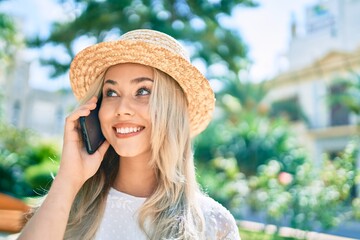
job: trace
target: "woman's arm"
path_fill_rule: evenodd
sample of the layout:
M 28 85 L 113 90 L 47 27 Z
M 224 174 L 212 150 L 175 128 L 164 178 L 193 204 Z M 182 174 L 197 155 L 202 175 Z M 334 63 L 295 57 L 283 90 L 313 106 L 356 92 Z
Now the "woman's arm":
M 70 115 L 66 119 L 64 135 L 64 142 L 59 171 L 52 185 L 44 202 L 27 224 L 20 235 L 19 239 L 63 239 L 71 207 L 77 193 L 85 181 L 95 174 L 99 167 L 105 153 L 109 146 L 107 140 L 94 154 L 89 155 L 84 148 L 78 130 L 78 120 L 80 116 L 87 116 L 96 105 L 96 98 L 92 98 L 89 102 L 81 106 Z
M 47 197 L 41 206 L 35 214 L 30 220 L 25 227 L 20 236 L 19 239 L 63 239 L 64 234 L 70 211 L 72 203 L 77 193 L 78 189 L 74 187 L 71 187 L 71 182 L 66 184 L 66 179 L 61 179 L 57 176 L 53 182 L 52 186 L 48 193 Z

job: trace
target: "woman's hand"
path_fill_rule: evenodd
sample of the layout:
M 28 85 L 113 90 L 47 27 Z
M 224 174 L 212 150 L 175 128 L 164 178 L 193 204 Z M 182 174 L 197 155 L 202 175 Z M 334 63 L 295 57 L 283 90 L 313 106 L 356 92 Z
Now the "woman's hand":
M 72 204 L 77 193 L 84 182 L 96 173 L 101 163 L 105 153 L 109 146 L 109 144 L 106 140 L 97 151 L 91 155 L 88 154 L 83 146 L 79 131 L 79 117 L 89 115 L 90 111 L 96 107 L 97 98 L 93 97 L 90 101 L 76 109 L 74 112 L 67 117 L 65 125 L 64 140 L 59 172 L 54 180 L 46 198 L 41 206 L 26 225 L 18 239 L 63 239 Z
M 57 178 L 63 178 L 75 187 L 80 188 L 84 182 L 95 174 L 99 167 L 103 159 L 105 153 L 109 146 L 109 144 L 106 140 L 94 154 L 88 154 L 84 147 L 80 132 L 79 118 L 82 116 L 88 116 L 91 110 L 96 109 L 97 97 L 94 97 L 78 108 L 66 118 L 64 136 L 63 149 L 61 158 L 60 167 Z

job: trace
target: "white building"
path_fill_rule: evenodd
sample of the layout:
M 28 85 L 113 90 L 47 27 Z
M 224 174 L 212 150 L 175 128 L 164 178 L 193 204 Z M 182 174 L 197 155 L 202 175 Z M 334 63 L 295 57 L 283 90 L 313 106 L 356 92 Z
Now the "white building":
M 360 0 L 324 0 L 315 5 L 305 8 L 305 33 L 300 35 L 298 32 L 299 27 L 298 27 L 296 22 L 292 22 L 292 39 L 290 43 L 288 54 L 288 58 L 290 66 L 290 70 L 294 70 L 304 68 L 327 55 L 330 51 L 351 52 L 359 48 L 360 42 L 360 33 L 359 29 L 360 17 Z
M 323 153 L 329 153 L 332 157 L 344 148 L 357 131 L 358 117 L 352 114 L 341 104 L 330 104 L 330 97 L 338 94 L 341 88 L 336 81 L 342 78 L 351 78 L 360 73 L 360 0 L 329 0 L 321 1 L 317 4 L 306 9 L 306 33 L 300 36 L 297 32 L 296 23 L 292 23 L 292 39 L 289 47 L 288 58 L 290 67 L 287 71 L 279 75 L 269 82 L 270 90 L 266 98 L 267 102 L 298 105 L 308 120 L 304 123 L 296 122 L 295 128 L 300 137 L 299 139 L 309 150 L 311 157 L 320 165 Z
M 29 84 L 29 77 L 30 63 L 17 58 L 14 65 L 7 73 L 3 72 L 0 81 L 3 96 L 3 116 L 7 122 L 19 128 L 25 128 L 33 130 L 43 136 L 50 137 L 62 136 L 64 126 L 65 118 L 75 105 L 76 103 L 75 99 L 72 93 L 68 90 L 49 91 L 32 88 Z

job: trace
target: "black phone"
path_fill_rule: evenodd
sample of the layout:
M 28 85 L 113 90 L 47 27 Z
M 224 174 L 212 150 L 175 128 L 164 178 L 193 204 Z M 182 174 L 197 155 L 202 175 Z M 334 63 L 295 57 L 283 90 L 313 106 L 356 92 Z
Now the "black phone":
M 80 125 L 82 138 L 87 151 L 89 154 L 93 154 L 101 145 L 105 140 L 105 138 L 101 130 L 100 122 L 98 117 L 98 113 L 101 105 L 101 97 L 99 97 L 96 108 L 90 112 L 89 116 L 79 118 Z

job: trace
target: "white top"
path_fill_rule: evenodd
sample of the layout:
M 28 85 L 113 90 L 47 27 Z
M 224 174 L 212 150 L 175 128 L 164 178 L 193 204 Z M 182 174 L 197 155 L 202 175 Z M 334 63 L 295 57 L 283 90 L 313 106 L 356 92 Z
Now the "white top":
M 118 191 L 111 187 L 107 200 L 106 206 L 103 219 L 99 229 L 96 236 L 96 240 L 114 240 L 118 239 L 125 240 L 139 240 L 146 239 L 146 235 L 142 232 L 139 226 L 137 219 L 138 213 L 137 211 L 145 201 L 146 198 L 135 197 Z
M 134 240 L 146 240 L 147 238 L 140 228 L 137 219 L 139 209 L 146 199 L 146 198 L 135 197 L 118 191 L 112 188 L 111 187 L 107 200 L 104 216 L 96 237 L 96 240 L 114 240 L 118 239 L 125 240 L 129 239 Z M 210 198 L 203 195 L 199 200 L 202 211 L 203 211 L 206 224 L 206 239 L 211 240 L 218 240 L 222 239 L 231 240 L 240 240 L 239 232 L 234 219 L 230 212 L 217 202 Z

